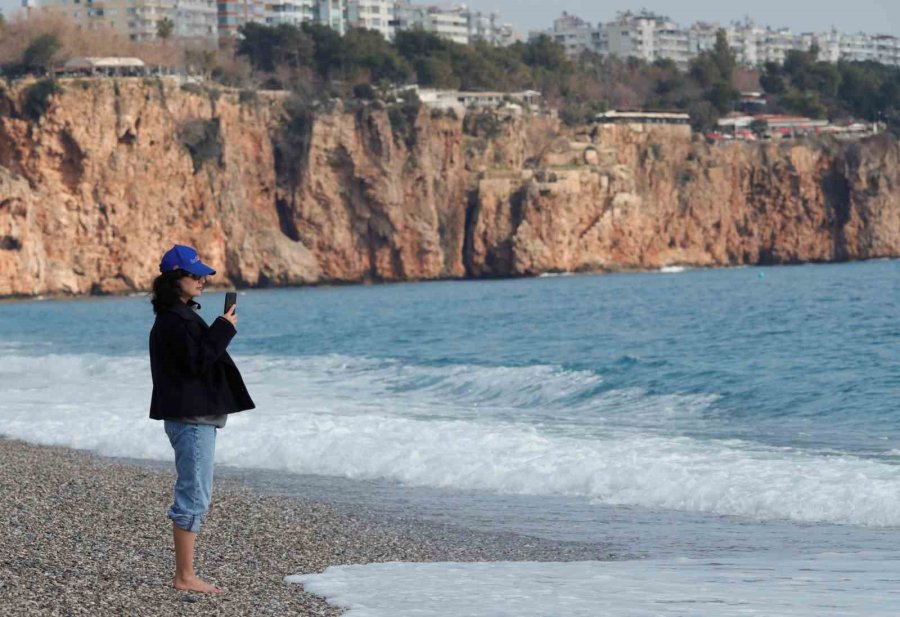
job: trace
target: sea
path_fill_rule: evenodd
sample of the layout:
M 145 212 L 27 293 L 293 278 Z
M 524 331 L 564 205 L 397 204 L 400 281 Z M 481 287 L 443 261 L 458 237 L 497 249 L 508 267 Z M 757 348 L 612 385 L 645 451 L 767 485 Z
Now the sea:
M 900 614 L 900 260 L 857 263 L 726 269 L 672 268 L 657 272 L 241 291 L 239 332 L 230 346 L 258 409 L 231 416 L 217 443 L 218 466 L 272 477 L 338 503 L 475 530 L 610 547 L 612 561 L 346 564 L 318 573 L 285 572 L 286 579 L 349 609 L 350 617 L 399 616 L 803 616 Z M 146 341 L 153 317 L 147 296 L 0 302 L 0 436 L 85 450 L 109 456 L 169 461 L 172 452 L 159 423 L 146 419 L 151 386 Z M 208 292 L 199 299 L 207 322 L 220 313 L 224 293 Z

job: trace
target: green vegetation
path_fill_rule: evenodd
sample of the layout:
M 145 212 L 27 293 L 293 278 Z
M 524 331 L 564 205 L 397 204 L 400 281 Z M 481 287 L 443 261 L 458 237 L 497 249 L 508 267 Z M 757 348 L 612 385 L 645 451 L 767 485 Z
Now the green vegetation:
M 21 64 L 22 68 L 29 72 L 36 73 L 45 73 L 50 70 L 54 57 L 60 49 L 60 43 L 56 36 L 52 34 L 41 34 L 34 39 L 24 51 Z
M 54 79 L 44 79 L 34 83 L 25 90 L 22 109 L 25 116 L 32 121 L 36 122 L 49 110 L 52 96 L 63 91 Z
M 255 105 L 257 101 L 257 94 L 255 90 L 248 89 L 244 89 L 240 91 L 238 99 L 240 104 L 250 106 Z
M 421 102 L 415 92 L 411 90 L 402 93 L 400 102 L 388 107 L 388 114 L 394 138 L 402 141 L 408 150 L 413 149 L 417 142 L 416 122 L 421 108 Z
M 680 71 L 668 60 L 649 65 L 632 59 L 626 61 L 586 54 L 575 63 L 567 58 L 562 48 L 546 36 L 507 47 L 495 47 L 479 41 L 471 45 L 461 45 L 420 30 L 400 31 L 392 44 L 373 31 L 354 28 L 342 37 L 330 28 L 314 24 L 267 26 L 249 23 L 241 28 L 243 36 L 235 52 L 261 74 L 264 87 L 281 87 L 320 95 L 371 100 L 388 86 L 412 83 L 425 87 L 471 90 L 521 91 L 527 89 L 539 90 L 550 105 L 559 106 L 562 118 L 571 125 L 587 122 L 600 112 L 610 108 L 670 108 L 690 110 L 698 126 L 710 125 L 719 114 L 729 111 L 739 95 L 731 85 L 735 61 L 722 32 L 715 49 L 698 57 L 688 74 Z M 399 108 L 389 108 L 396 133 L 408 137 L 406 127 L 410 125 L 410 114 Z
M 336 97 L 374 101 L 391 86 L 414 83 L 424 87 L 471 90 L 521 91 L 529 88 L 541 92 L 546 103 L 559 109 L 561 118 L 570 126 L 590 122 L 596 114 L 611 109 L 679 110 L 689 112 L 694 129 L 710 130 L 720 116 L 738 108 L 739 93 L 734 84 L 738 81 L 736 62 L 723 30 L 718 33 L 714 48 L 696 57 L 685 72 L 668 59 L 649 63 L 634 58 L 620 59 L 587 52 L 573 62 L 566 57 L 561 47 L 545 36 L 506 47 L 495 47 L 479 42 L 464 46 L 420 30 L 400 31 L 392 44 L 373 31 L 353 29 L 343 36 L 324 26 L 308 24 L 302 26 L 246 24 L 235 53 L 249 62 L 264 87 L 289 89 L 322 99 Z M 817 61 L 817 49 L 808 52 L 790 51 L 783 66 L 769 63 L 759 71 L 759 82 L 773 104 L 771 110 L 836 119 L 855 117 L 900 125 L 900 68 L 871 63 L 841 62 L 834 64 Z M 395 133 L 405 135 L 410 118 L 388 101 Z M 757 77 L 743 70 L 745 89 L 753 89 Z
M 872 121 L 885 121 L 895 132 L 900 126 L 900 68 L 872 62 L 839 62 L 835 64 L 817 60 L 818 49 L 814 47 L 807 52 L 789 51 L 783 65 L 767 63 L 759 80 L 776 110 L 797 113 L 817 118 L 843 119 L 852 117 Z
M 204 120 L 200 119 L 187 122 L 181 125 L 178 132 L 179 141 L 189 152 L 192 159 L 194 174 L 198 173 L 204 163 L 211 160 L 221 165 L 223 153 L 219 118 L 210 120 Z
M 173 21 L 167 17 L 156 21 L 156 33 L 158 38 L 162 40 L 168 40 L 174 32 L 175 25 Z
M 634 58 L 620 59 L 586 52 L 574 60 L 567 58 L 562 47 L 545 36 L 499 48 L 481 42 L 461 45 L 420 30 L 399 31 L 392 43 L 373 30 L 352 29 L 343 35 L 321 24 L 267 26 L 252 22 L 241 27 L 242 39 L 225 44 L 220 50 L 185 49 L 184 65 L 221 85 L 241 89 L 240 102 L 252 103 L 249 92 L 259 89 L 289 90 L 302 102 L 303 113 L 287 119 L 291 125 L 342 100 L 347 110 L 387 109 L 396 140 L 413 148 L 420 103 L 406 97 L 398 101 L 395 87 L 414 83 L 425 88 L 506 91 L 537 90 L 546 105 L 558 109 L 561 118 L 569 125 L 587 124 L 599 113 L 610 109 L 679 110 L 689 113 L 694 129 L 709 130 L 722 115 L 739 108 L 738 83 L 746 90 L 761 88 L 768 94 L 769 110 L 837 120 L 849 118 L 883 121 L 900 132 L 900 67 L 854 62 L 827 63 L 818 60 L 818 50 L 788 52 L 784 65 L 769 63 L 755 72 L 738 68 L 723 31 L 718 32 L 714 47 L 698 56 L 688 66 L 679 68 L 670 59 L 648 63 Z M 1 68 L 7 77 L 46 74 L 61 55 L 60 37 L 46 32 L 22 39 L 21 59 Z M 286 165 L 302 155 L 305 131 L 286 130 L 283 142 Z M 49 97 L 46 90 L 36 91 L 33 112 L 39 118 Z M 162 18 L 157 24 L 159 37 L 174 36 L 170 21 Z M 187 84 L 182 89 L 216 99 L 218 92 Z M 491 126 L 466 126 L 473 136 L 489 135 Z
M 181 84 L 180 89 L 185 92 L 195 95 L 201 95 L 205 92 L 204 88 L 200 85 L 192 82 Z
M 298 94 L 294 94 L 285 103 L 285 119 L 274 139 L 274 153 L 276 176 L 277 185 L 295 189 L 300 185 L 311 142 L 313 123 L 313 113 L 310 102 Z

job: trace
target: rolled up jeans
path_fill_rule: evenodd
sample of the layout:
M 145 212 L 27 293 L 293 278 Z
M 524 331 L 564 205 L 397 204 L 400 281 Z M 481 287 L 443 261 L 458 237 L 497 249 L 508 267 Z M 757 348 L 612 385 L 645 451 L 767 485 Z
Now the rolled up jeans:
M 165 431 L 174 450 L 177 478 L 174 489 L 174 502 L 167 512 L 167 516 L 181 529 L 195 533 L 199 531 L 203 519 L 209 507 L 212 492 L 216 430 L 214 426 L 188 424 L 172 420 L 164 420 Z

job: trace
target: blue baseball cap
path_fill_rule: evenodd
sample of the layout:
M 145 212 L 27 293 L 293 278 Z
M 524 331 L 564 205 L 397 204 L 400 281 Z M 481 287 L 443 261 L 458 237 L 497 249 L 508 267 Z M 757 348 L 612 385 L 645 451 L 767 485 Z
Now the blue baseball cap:
M 160 271 L 164 273 L 174 271 L 179 269 L 198 276 L 214 275 L 216 271 L 205 264 L 201 261 L 197 252 L 194 248 L 182 245 L 175 245 L 163 255 L 160 265 Z

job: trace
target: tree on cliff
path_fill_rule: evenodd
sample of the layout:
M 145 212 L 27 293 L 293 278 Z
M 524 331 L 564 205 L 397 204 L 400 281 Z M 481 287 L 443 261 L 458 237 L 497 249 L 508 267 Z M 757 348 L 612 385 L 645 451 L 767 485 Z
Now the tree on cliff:
M 27 72 L 41 73 L 45 73 L 49 71 L 52 65 L 54 59 L 61 46 L 59 41 L 54 34 L 46 33 L 40 35 L 33 39 L 23 53 L 21 65 Z
M 733 77 L 736 61 L 734 53 L 730 48 L 725 31 L 721 29 L 716 33 L 716 42 L 712 50 L 702 52 L 690 64 L 690 74 L 704 91 L 704 99 L 710 103 L 720 115 L 729 112 L 740 97 L 740 93 L 732 86 Z
M 862 118 L 871 121 L 886 121 L 893 116 L 891 110 L 900 109 L 900 68 L 872 62 L 854 62 L 840 61 L 836 64 L 818 60 L 818 47 L 812 46 L 808 51 L 788 50 L 784 64 L 766 63 L 760 82 L 769 97 L 772 110 L 801 114 L 812 117 L 836 119 L 849 118 Z
M 315 55 L 315 43 L 308 33 L 294 26 L 287 24 L 281 24 L 275 27 L 270 27 L 254 22 L 250 22 L 240 27 L 241 40 L 236 50 L 236 55 L 247 57 L 253 67 L 258 70 L 272 72 L 279 66 L 284 65 L 293 68 L 310 65 Z
M 426 87 L 447 88 L 457 88 L 461 86 L 461 81 L 454 67 L 455 43 L 420 29 L 397 31 L 394 43 L 400 55 L 413 69 L 418 84 Z
M 167 17 L 156 21 L 156 34 L 159 39 L 164 40 L 168 40 L 172 35 L 174 31 L 175 25 L 173 21 Z
M 405 83 L 411 76 L 411 68 L 398 52 L 379 32 L 361 28 L 353 28 L 347 32 L 343 39 L 345 50 L 342 60 L 345 79 L 355 80 L 366 79 L 372 82 Z

